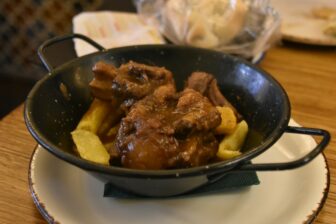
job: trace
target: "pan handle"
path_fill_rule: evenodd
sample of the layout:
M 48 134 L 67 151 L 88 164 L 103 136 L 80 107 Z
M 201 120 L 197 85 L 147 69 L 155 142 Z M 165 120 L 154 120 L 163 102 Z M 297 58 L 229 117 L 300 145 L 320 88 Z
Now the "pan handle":
M 65 41 L 65 40 L 77 38 L 84 40 L 84 41 L 98 49 L 99 51 L 103 51 L 106 49 L 105 48 L 93 40 L 88 37 L 81 34 L 78 34 L 74 33 L 74 34 L 65 35 L 52 38 L 44 42 L 38 49 L 38 55 L 43 64 L 46 69 L 50 72 L 54 69 L 53 68 L 51 64 L 47 58 L 45 54 L 45 49 L 48 47 L 57 43 Z
M 313 160 L 316 156 L 322 152 L 328 144 L 330 140 L 330 134 L 327 130 L 312 128 L 298 127 L 288 126 L 285 132 L 290 133 L 297 134 L 301 134 L 317 136 L 322 136 L 321 140 L 314 149 L 307 154 L 301 158 L 290 162 L 278 163 L 273 163 L 251 164 L 245 164 L 233 170 L 233 172 L 250 171 L 268 171 L 287 170 L 297 168 L 302 166 L 308 163 Z

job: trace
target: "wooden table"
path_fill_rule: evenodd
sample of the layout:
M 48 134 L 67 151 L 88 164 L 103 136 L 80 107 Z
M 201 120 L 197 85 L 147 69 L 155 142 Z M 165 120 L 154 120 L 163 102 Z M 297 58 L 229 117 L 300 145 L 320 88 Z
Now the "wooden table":
M 336 49 L 332 48 L 310 47 L 286 43 L 285 45 L 276 47 L 269 51 L 261 66 L 275 77 L 285 88 L 289 96 L 292 107 L 292 117 L 299 123 L 304 126 L 318 127 L 329 130 L 332 135 L 332 139 L 325 153 L 328 161 L 331 175 L 331 181 L 330 192 L 326 202 L 322 210 L 316 220 L 316 223 L 323 223 L 327 224 L 336 223 L 336 140 Z M 36 143 L 26 129 L 23 118 L 23 106 L 21 105 L 13 111 L 0 122 L 0 223 L 45 223 L 35 206 L 31 198 L 27 180 L 29 160 Z

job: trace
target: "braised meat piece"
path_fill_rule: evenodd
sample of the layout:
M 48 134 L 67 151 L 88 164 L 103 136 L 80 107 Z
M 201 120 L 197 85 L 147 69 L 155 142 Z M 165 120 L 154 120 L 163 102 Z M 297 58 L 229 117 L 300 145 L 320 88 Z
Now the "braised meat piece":
M 115 96 L 115 92 L 112 87 L 113 81 L 115 78 L 119 73 L 118 69 L 114 66 L 110 64 L 108 64 L 104 62 L 97 62 L 92 69 L 94 76 L 93 80 L 89 84 L 92 94 L 96 97 L 103 100 L 112 100 L 116 98 Z
M 212 106 L 208 99 L 204 97 L 193 89 L 186 88 L 182 93 L 177 103 L 175 112 L 181 116 L 174 122 L 174 126 L 176 134 L 182 134 L 186 132 L 207 130 L 211 130 L 211 128 L 216 127 L 218 120 L 218 112 L 216 108 Z
M 227 106 L 231 108 L 235 113 L 237 116 L 238 120 L 241 120 L 241 116 L 228 100 L 225 98 L 221 92 L 218 87 L 217 81 L 214 76 L 208 73 L 204 72 L 193 72 L 189 77 L 186 83 L 186 88 L 191 88 L 199 92 L 210 100 L 213 105 L 218 106 Z
M 174 82 L 172 73 L 163 67 L 149 66 L 131 61 L 122 65 L 118 68 L 110 64 L 103 62 L 96 63 L 93 68 L 94 78 L 90 83 L 91 91 L 95 97 L 105 100 L 117 101 L 120 106 L 126 110 L 130 108 L 136 101 L 152 93 L 159 86 L 169 84 L 173 84 Z
M 180 93 L 176 93 L 174 85 L 164 85 L 155 90 L 153 94 L 147 96 L 132 106 L 128 114 L 122 119 L 116 139 L 116 146 L 121 156 L 121 162 L 124 167 L 139 169 L 164 169 L 171 168 L 192 167 L 206 164 L 215 157 L 218 147 L 218 143 L 214 135 L 213 130 L 221 123 L 221 118 L 219 113 L 206 97 L 191 89 L 186 89 Z

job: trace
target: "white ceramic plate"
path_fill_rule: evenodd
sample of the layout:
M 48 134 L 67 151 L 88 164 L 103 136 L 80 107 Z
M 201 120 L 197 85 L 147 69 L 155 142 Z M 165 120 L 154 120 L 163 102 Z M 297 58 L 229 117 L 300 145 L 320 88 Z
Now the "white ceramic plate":
M 33 154 L 29 171 L 30 189 L 35 203 L 42 215 L 51 223 L 56 222 L 66 224 L 79 223 L 83 224 L 88 223 L 116 223 L 120 224 L 127 223 L 147 224 L 154 223 L 166 224 L 177 223 L 224 223 L 255 224 L 288 224 L 309 223 L 314 219 L 324 203 L 329 187 L 329 172 L 324 156 L 320 155 L 306 166 L 290 171 L 268 172 L 259 172 L 260 185 L 214 195 L 174 199 L 151 199 L 153 200 L 102 198 L 104 184 L 80 169 L 69 164 L 57 158 L 38 146 Z M 290 134 L 285 134 L 276 144 L 260 156 L 253 160 L 254 163 L 288 161 L 301 156 L 313 148 L 316 144 L 312 137 L 307 136 Z
M 309 44 L 331 46 L 336 46 L 336 37 L 331 37 L 324 34 L 323 31 L 327 24 L 326 20 L 314 18 L 311 12 L 314 9 L 322 7 L 328 7 L 336 9 L 336 0 L 271 0 L 272 5 L 279 13 L 282 19 L 282 26 L 281 31 L 284 39 Z

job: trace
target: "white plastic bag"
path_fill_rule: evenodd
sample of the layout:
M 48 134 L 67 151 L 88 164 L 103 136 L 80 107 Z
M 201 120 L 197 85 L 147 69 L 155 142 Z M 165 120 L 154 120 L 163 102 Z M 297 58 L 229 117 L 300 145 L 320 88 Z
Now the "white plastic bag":
M 271 44 L 278 40 L 279 34 L 280 20 L 278 15 L 269 5 L 267 0 L 134 0 L 138 12 L 145 22 L 156 26 L 165 37 L 174 44 L 194 46 L 213 49 L 242 56 L 246 58 L 255 58 L 265 51 Z

